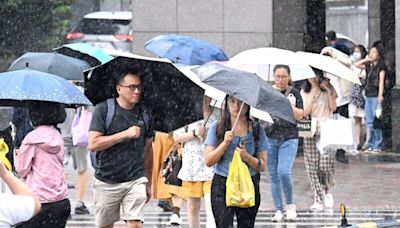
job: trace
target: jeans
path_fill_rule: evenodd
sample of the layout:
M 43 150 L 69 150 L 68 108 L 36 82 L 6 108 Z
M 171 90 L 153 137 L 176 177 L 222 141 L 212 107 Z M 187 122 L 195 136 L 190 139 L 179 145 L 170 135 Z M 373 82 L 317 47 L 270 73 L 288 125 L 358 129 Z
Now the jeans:
M 374 120 L 375 116 L 375 112 L 378 105 L 378 98 L 376 97 L 366 97 L 365 107 L 366 123 L 366 128 L 367 126 L 369 132 L 369 136 L 368 147 L 374 149 L 383 149 L 383 142 L 382 129 L 376 128 L 373 127 Z
M 219 175 L 215 174 L 212 181 L 211 192 L 211 203 L 216 225 L 216 227 L 221 228 L 233 228 L 233 218 L 236 213 L 237 227 L 240 228 L 249 228 L 254 227 L 255 221 L 256 216 L 260 205 L 260 192 L 259 188 L 260 174 L 258 173 L 254 175 L 253 174 L 252 179 L 255 190 L 255 206 L 247 208 L 231 207 L 226 207 L 226 182 L 227 178 Z
M 268 152 L 267 165 L 271 181 L 271 190 L 274 203 L 276 210 L 283 211 L 282 198 L 282 189 L 285 196 L 287 204 L 293 204 L 293 183 L 291 173 L 294 162 L 296 157 L 298 145 L 298 139 L 283 140 L 279 140 L 268 138 L 268 142 L 270 146 Z

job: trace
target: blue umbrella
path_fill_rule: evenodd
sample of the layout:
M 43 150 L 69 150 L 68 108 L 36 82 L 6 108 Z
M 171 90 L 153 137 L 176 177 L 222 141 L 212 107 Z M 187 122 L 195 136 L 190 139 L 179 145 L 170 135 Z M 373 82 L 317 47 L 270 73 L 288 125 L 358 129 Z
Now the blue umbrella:
M 29 69 L 24 70 L 10 71 L 8 72 L 0 73 L 0 106 L 19 106 L 24 104 L 28 101 L 44 101 L 61 103 L 71 107 L 78 106 L 87 106 L 92 105 L 91 103 L 78 88 L 66 80 L 58 76 L 51 74 Z
M 70 56 L 76 58 L 81 59 L 87 62 L 92 66 L 96 66 L 107 62 L 113 59 L 113 57 L 109 55 L 101 49 L 93 46 L 86 43 L 72 43 L 68 44 L 65 44 L 61 46 L 54 49 L 54 51 L 55 51 L 64 55 Z
M 208 42 L 188 36 L 176 35 L 160 35 L 153 38 L 145 43 L 145 49 L 151 52 L 159 57 L 166 58 L 170 60 L 175 63 L 180 63 L 188 65 L 201 65 L 207 62 L 214 61 L 224 61 L 229 60 L 223 50 L 219 48 Z

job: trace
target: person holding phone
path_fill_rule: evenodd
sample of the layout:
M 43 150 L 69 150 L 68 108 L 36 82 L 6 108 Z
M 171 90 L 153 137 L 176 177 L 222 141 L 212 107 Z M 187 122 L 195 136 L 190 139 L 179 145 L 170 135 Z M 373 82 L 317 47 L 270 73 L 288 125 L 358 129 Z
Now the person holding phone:
M 286 216 L 286 220 L 294 220 L 297 218 L 296 207 L 293 200 L 293 182 L 291 172 L 297 153 L 299 137 L 297 125 L 291 123 L 287 121 L 278 118 L 274 118 L 274 123 L 266 128 L 267 139 L 270 146 L 267 163 L 268 170 L 271 180 L 271 190 L 276 212 L 272 219 L 273 222 L 281 222 L 285 219 L 284 208 L 282 202 L 282 192 L 286 199 L 286 204 L 285 208 Z M 286 65 L 276 65 L 274 68 L 274 83 L 273 88 L 281 93 L 288 98 L 291 104 L 295 119 L 299 121 L 303 118 L 303 102 L 299 91 L 290 85 L 290 68 Z
M 266 138 L 264 129 L 251 120 L 249 114 L 249 106 L 241 101 L 232 96 L 227 96 L 225 104 L 224 112 L 220 119 L 210 125 L 205 142 L 206 147 L 205 152 L 205 160 L 207 167 L 215 166 L 215 173 L 212 180 L 211 191 L 211 202 L 217 228 L 233 227 L 233 220 L 235 214 L 239 228 L 248 227 L 254 227 L 255 220 L 260 203 L 260 191 L 259 187 L 260 173 L 265 170 L 268 144 Z M 241 159 L 244 161 L 249 169 L 255 190 L 255 206 L 247 208 L 231 207 L 226 207 L 226 183 L 229 170 L 229 164 L 236 150 L 240 155 Z M 245 143 L 241 148 L 239 145 L 239 141 L 244 138 Z

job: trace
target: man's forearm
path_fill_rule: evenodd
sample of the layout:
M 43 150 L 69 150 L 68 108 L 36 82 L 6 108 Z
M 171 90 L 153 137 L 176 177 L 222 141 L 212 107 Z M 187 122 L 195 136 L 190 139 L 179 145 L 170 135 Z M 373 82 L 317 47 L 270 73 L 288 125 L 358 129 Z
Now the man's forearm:
M 125 131 L 123 131 L 112 135 L 104 136 L 98 136 L 93 138 L 95 139 L 91 139 L 91 137 L 89 134 L 89 141 L 88 150 L 93 151 L 102 151 L 109 148 L 114 145 L 122 141 L 127 138 Z

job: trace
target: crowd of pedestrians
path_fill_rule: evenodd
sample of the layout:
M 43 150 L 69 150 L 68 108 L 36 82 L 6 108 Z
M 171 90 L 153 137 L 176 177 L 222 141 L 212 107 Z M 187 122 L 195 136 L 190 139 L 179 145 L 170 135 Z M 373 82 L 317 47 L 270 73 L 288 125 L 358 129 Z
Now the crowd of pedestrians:
M 12 152 L 15 146 L 15 157 L 8 155 L 19 177 L 25 182 L 26 186 L 5 169 L 4 163 L 0 162 L 0 177 L 9 187 L 14 194 L 0 194 L 0 226 L 17 224 L 17 227 L 59 227 L 65 227 L 71 211 L 68 195 L 68 187 L 64 172 L 64 166 L 71 156 L 78 174 L 76 214 L 90 214 L 82 199 L 86 189 L 89 151 L 95 152 L 93 188 L 95 221 L 97 227 L 111 227 L 122 218 L 129 227 L 141 227 L 145 221 L 143 209 L 152 196 L 152 190 L 157 191 L 153 178 L 161 174 L 156 160 L 165 156 L 156 154 L 163 148 L 168 150 L 179 145 L 182 164 L 178 176 L 182 181 L 182 186 L 168 188 L 169 198 L 157 197 L 165 209 L 173 211 L 169 225 L 181 225 L 180 208 L 187 202 L 189 227 L 200 227 L 200 201 L 204 199 L 207 217 L 207 227 L 232 227 L 235 215 L 238 227 L 253 227 L 260 204 L 260 175 L 269 174 L 272 197 L 276 214 L 270 219 L 274 222 L 291 221 L 296 220 L 297 214 L 293 193 L 295 188 L 291 172 L 297 154 L 300 136 L 297 125 L 276 117 L 273 124 L 257 120 L 250 116 L 250 106 L 233 96 L 227 96 L 221 106 L 205 94 L 203 104 L 203 119 L 181 128 L 166 137 L 172 141 L 158 140 L 153 129 L 153 119 L 143 99 L 144 93 L 141 79 L 143 71 L 131 67 L 118 75 L 115 88 L 118 96 L 99 103 L 94 108 L 89 130 L 87 147 L 73 145 L 71 131 L 72 120 L 78 111 L 53 103 L 33 103 L 24 108 L 5 109 L 4 120 L 12 122 L 17 134 L 13 143 L 11 137 L 12 127 L 7 124 L 0 125 L 2 137 Z M 336 113 L 353 120 L 355 131 L 354 141 L 357 149 L 372 153 L 379 153 L 385 149 L 382 130 L 382 117 L 386 111 L 384 101 L 391 85 L 387 76 L 389 69 L 381 42 L 374 43 L 368 53 L 362 45 L 358 45 L 352 50 L 336 42 L 336 36 L 332 30 L 326 34 L 328 46 L 320 52 L 330 57 L 356 72 L 363 83 L 357 85 L 314 68 L 315 77 L 304 80 L 300 86 L 291 82 L 291 68 L 286 65 L 276 65 L 273 70 L 274 78 L 273 88 L 289 99 L 295 120 L 312 119 L 316 124 L 316 131 L 303 139 L 304 161 L 314 198 L 310 203 L 311 211 L 331 210 L 335 204 L 331 190 L 335 184 L 334 176 L 336 159 L 348 164 L 344 150 L 338 149 L 336 153 L 325 155 L 317 145 L 321 136 L 321 123 Z M 247 208 L 226 206 L 226 184 L 233 153 L 238 153 L 250 172 L 255 194 L 255 205 Z M 365 122 L 367 135 L 364 140 L 362 127 Z

